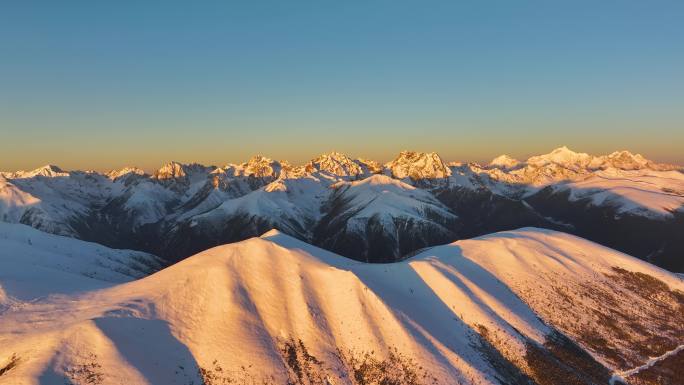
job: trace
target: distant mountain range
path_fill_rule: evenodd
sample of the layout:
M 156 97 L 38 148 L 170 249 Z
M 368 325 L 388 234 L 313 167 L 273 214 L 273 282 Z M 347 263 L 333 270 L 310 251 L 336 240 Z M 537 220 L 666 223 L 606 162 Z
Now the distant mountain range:
M 31 171 L 0 172 L 0 221 L 25 224 L 46 232 L 97 242 L 112 247 L 140 250 L 158 255 L 169 264 L 213 246 L 251 238 L 273 228 L 301 240 L 354 259 L 371 262 L 398 261 L 430 246 L 504 230 L 533 226 L 566 231 L 638 257 L 675 272 L 684 272 L 684 175 L 680 166 L 659 164 L 624 150 L 599 157 L 560 148 L 521 162 L 503 154 L 487 165 L 444 162 L 436 153 L 402 152 L 388 164 L 352 158 L 337 152 L 324 154 L 299 167 L 257 155 L 244 164 L 231 164 L 221 167 L 171 162 L 150 175 L 135 167 L 104 173 L 88 171 L 66 171 L 51 165 Z

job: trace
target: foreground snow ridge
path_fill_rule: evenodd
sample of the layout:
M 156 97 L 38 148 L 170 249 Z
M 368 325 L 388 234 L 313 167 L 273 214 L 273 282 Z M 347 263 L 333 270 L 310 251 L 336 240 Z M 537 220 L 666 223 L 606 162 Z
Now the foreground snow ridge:
M 661 356 L 681 345 L 684 282 L 673 274 L 626 255 L 568 234 L 531 227 L 430 248 L 405 261 L 389 264 L 367 264 L 347 259 L 273 230 L 258 238 L 212 248 L 138 281 L 27 301 L 12 297 L 13 305 L 0 311 L 0 384 L 9 384 L 433 384 L 608 384 L 614 372 L 629 376 L 654 370 L 648 358 Z M 0 274 L 0 287 L 13 277 Z M 645 365 L 638 373 L 627 370 Z

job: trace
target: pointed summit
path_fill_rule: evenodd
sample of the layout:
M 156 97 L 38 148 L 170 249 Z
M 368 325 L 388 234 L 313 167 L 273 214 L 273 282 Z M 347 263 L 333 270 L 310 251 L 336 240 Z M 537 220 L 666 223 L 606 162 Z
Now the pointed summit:
M 59 167 L 55 165 L 49 164 L 27 172 L 20 172 L 16 173 L 15 177 L 20 178 L 28 178 L 38 176 L 48 177 L 67 176 L 70 174 L 64 171 Z
M 174 161 L 171 161 L 163 166 L 159 169 L 153 174 L 153 178 L 160 180 L 171 179 L 179 179 L 184 178 L 187 176 L 184 164 Z
M 307 172 L 326 172 L 336 176 L 347 177 L 363 174 L 365 170 L 361 166 L 359 162 L 340 152 L 333 151 L 329 153 L 320 155 L 320 156 L 310 161 L 306 166 Z
M 625 170 L 637 170 L 647 168 L 653 163 L 639 154 L 634 154 L 625 150 L 621 151 L 616 151 L 606 156 L 598 157 L 595 163 L 599 163 L 597 168 L 615 168 Z
M 520 164 L 520 162 L 508 155 L 504 154 L 493 159 L 489 164 L 490 167 L 498 168 L 503 169 L 510 169 Z
M 445 178 L 451 175 L 451 171 L 442 160 L 437 153 L 433 152 L 429 153 L 408 151 L 402 151 L 396 159 L 386 164 L 385 167 L 390 171 L 392 176 L 399 179 L 410 178 L 414 180 L 429 179 L 436 179 Z
M 282 169 L 281 163 L 261 155 L 255 155 L 242 165 L 244 175 L 260 178 L 269 177 L 276 178 L 280 173 Z
M 526 163 L 531 165 L 542 166 L 549 164 L 556 164 L 564 166 L 571 166 L 584 167 L 594 158 L 585 153 L 578 153 L 571 150 L 566 146 L 562 146 L 553 150 L 550 153 L 542 155 L 530 157 Z
M 127 178 L 133 176 L 141 176 L 145 175 L 145 171 L 137 167 L 125 167 L 119 170 L 112 170 L 104 174 L 109 178 L 114 181 L 118 180 L 122 178 Z

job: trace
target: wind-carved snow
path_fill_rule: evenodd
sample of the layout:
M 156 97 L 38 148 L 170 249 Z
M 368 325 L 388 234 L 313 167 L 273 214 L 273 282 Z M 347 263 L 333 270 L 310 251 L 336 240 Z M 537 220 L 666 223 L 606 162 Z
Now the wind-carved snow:
M 662 300 L 664 292 L 652 298 L 631 287 L 629 279 L 611 279 L 610 273 L 645 275 L 658 282 L 657 290 L 684 290 L 681 278 L 633 258 L 576 237 L 552 231 L 528 228 L 434 247 L 406 261 L 390 264 L 363 264 L 320 249 L 273 230 L 261 237 L 210 249 L 138 281 L 71 296 L 54 297 L 10 307 L 2 314 L 0 364 L 16 354 L 21 363 L 4 374 L 2 380 L 17 383 L 44 381 L 63 382 L 84 371 L 106 383 L 152 383 L 175 384 L 200 383 L 210 376 L 218 381 L 285 383 L 312 383 L 355 384 L 352 366 L 368 354 L 381 362 L 392 357 L 419 374 L 417 384 L 500 384 L 503 366 L 517 367 L 522 376 L 539 376 L 528 354 L 531 345 L 544 346 L 559 329 L 590 351 L 612 371 L 618 371 L 614 357 L 585 343 L 579 330 L 565 324 L 568 314 L 591 316 L 602 299 L 570 290 L 587 285 L 638 304 L 638 309 L 615 308 L 650 331 L 666 337 L 677 331 L 658 323 L 645 323 L 640 314 L 651 312 L 646 302 Z M 600 324 L 597 331 L 618 347 L 618 356 L 634 363 L 640 359 L 631 341 L 620 341 Z M 564 311 L 557 311 L 543 301 L 565 305 Z M 494 348 L 501 356 L 488 356 L 486 345 Z M 607 372 L 597 375 L 607 383 L 611 375 Z M 306 360 L 292 367 L 292 360 Z
M 0 298 L 0 305 L 10 298 L 21 300 L 31 300 L 53 294 L 65 294 L 105 287 L 143 277 L 161 268 L 162 264 L 158 258 L 146 253 L 136 251 L 110 249 L 97 244 L 44 233 L 24 225 L 0 223 L 0 290 L 3 294 Z
M 684 208 L 684 174 L 674 171 L 629 171 L 613 169 L 600 170 L 586 179 L 564 184 L 560 184 L 556 188 L 560 190 L 570 189 L 570 200 L 589 199 L 594 206 L 616 206 L 618 213 L 629 213 L 646 216 L 655 217 L 671 216 L 673 212 Z

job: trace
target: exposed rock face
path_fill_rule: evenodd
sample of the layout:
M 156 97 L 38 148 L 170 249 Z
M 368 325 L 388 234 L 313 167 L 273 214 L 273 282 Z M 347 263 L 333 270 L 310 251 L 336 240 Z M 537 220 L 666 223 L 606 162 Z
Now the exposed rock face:
M 161 168 L 154 172 L 153 177 L 158 180 L 175 179 L 179 179 L 187 177 L 186 171 L 186 167 L 178 162 L 173 161 L 161 167 Z
M 446 178 L 451 175 L 451 171 L 442 160 L 437 153 L 427 153 L 406 151 L 402 151 L 396 159 L 386 164 L 385 167 L 390 173 L 392 177 L 399 179 L 409 178 L 415 181 L 419 181 L 425 179 L 441 179 Z
M 282 170 L 282 165 L 278 162 L 260 155 L 258 155 L 251 158 L 248 162 L 243 164 L 240 169 L 236 170 L 236 175 L 259 178 L 269 178 L 274 179 L 279 176 Z
M 114 181 L 124 178 L 128 178 L 138 176 L 144 176 L 146 173 L 141 169 L 137 167 L 126 167 L 119 170 L 113 170 L 106 173 L 105 174 L 107 177 Z
M 330 152 L 332 153 L 322 155 L 311 161 L 304 167 L 307 172 L 322 172 L 339 177 L 354 177 L 369 173 L 368 167 L 364 164 L 357 160 L 354 160 L 347 156 L 338 152 Z

